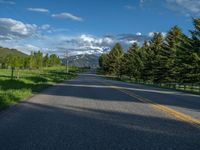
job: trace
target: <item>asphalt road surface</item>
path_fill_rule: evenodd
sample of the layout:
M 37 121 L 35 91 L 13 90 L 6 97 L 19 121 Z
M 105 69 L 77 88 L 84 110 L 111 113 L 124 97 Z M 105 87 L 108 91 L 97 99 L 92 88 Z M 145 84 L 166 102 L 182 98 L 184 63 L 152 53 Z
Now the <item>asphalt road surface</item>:
M 200 120 L 200 96 L 173 91 L 149 87 L 141 85 L 131 84 L 115 81 L 107 80 L 94 74 L 83 74 L 76 78 L 54 86 L 33 97 L 14 106 L 0 113 L 0 150 L 90 150 L 200 150 L 200 128 L 190 123 L 189 119 L 185 121 L 182 120 L 172 113 L 163 111 L 156 107 L 153 107 L 151 103 L 140 101 L 137 97 L 131 96 L 131 92 L 143 98 L 150 100 L 163 106 L 174 110 L 191 117 L 196 120 Z

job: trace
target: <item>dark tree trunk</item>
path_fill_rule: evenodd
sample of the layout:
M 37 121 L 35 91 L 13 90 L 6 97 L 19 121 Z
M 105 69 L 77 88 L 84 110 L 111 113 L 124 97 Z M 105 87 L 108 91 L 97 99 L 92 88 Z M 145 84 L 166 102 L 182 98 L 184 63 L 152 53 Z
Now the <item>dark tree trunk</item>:
M 11 70 L 11 80 L 13 80 L 14 76 L 14 69 L 16 68 L 12 67 Z

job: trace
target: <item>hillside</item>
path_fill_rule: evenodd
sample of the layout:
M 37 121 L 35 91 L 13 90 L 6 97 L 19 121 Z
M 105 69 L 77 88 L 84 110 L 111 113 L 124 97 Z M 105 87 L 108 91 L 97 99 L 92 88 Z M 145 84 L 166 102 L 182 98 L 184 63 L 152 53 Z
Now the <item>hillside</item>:
M 27 55 L 15 49 L 12 49 L 0 47 L 0 58 L 4 57 L 10 54 L 12 54 L 21 56 L 25 56 Z
M 100 58 L 96 55 L 88 54 L 83 54 L 85 55 L 80 55 L 70 56 L 69 59 L 69 64 L 74 65 L 80 67 L 98 67 L 98 58 Z M 62 59 L 62 61 L 65 65 L 66 62 L 65 59 Z

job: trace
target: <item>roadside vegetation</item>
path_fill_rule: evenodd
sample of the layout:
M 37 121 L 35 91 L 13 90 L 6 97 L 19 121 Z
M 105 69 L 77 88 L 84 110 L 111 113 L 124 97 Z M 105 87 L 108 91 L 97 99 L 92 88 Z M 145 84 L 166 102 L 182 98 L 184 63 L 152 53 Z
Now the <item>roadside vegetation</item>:
M 99 64 L 100 68 L 99 72 L 105 74 L 110 75 L 116 77 L 120 79 L 126 78 L 126 80 L 144 84 L 159 85 L 165 87 L 175 87 L 175 89 L 180 89 L 184 90 L 191 89 L 191 87 L 198 87 L 193 91 L 200 93 L 199 85 L 200 83 L 200 19 L 196 18 L 198 19 L 193 19 L 194 29 L 190 30 L 188 36 L 183 33 L 181 29 L 177 26 L 172 27 L 169 31 L 166 36 L 163 36 L 162 33 L 155 33 L 150 41 L 145 41 L 142 46 L 135 43 L 130 47 L 126 53 L 124 51 L 122 47 L 118 42 L 109 53 L 101 55 L 99 59 Z
M 44 56 L 40 51 L 32 53 L 31 55 L 25 55 L 9 53 L 1 57 L 0 68 L 0 110 L 4 109 L 20 100 L 24 99 L 58 82 L 75 77 L 78 71 L 78 68 L 73 66 L 69 66 L 69 73 L 66 73 L 66 66 L 62 66 L 59 58 L 56 54 L 48 55 L 48 54 Z

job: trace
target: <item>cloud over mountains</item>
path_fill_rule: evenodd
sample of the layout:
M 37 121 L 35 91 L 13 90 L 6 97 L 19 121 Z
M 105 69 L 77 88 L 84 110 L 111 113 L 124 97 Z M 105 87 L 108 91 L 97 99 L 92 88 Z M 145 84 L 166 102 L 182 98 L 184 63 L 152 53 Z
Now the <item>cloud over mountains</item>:
M 88 34 L 82 34 L 74 36 L 71 36 L 63 34 L 47 35 L 51 31 L 51 27 L 48 23 L 40 26 L 34 24 L 30 24 L 24 23 L 20 21 L 9 18 L 0 18 L 0 45 L 13 48 L 18 48 L 23 51 L 27 53 L 36 50 L 41 50 L 45 53 L 58 53 L 61 57 L 64 56 L 65 50 L 69 51 L 70 55 L 85 54 L 100 54 L 109 51 L 113 47 L 115 43 L 120 42 L 126 50 L 132 43 L 136 42 L 139 44 L 143 43 L 145 40 L 149 40 L 151 36 L 143 35 L 139 32 L 135 34 L 125 34 L 125 33 L 117 35 L 107 35 L 100 37 Z

